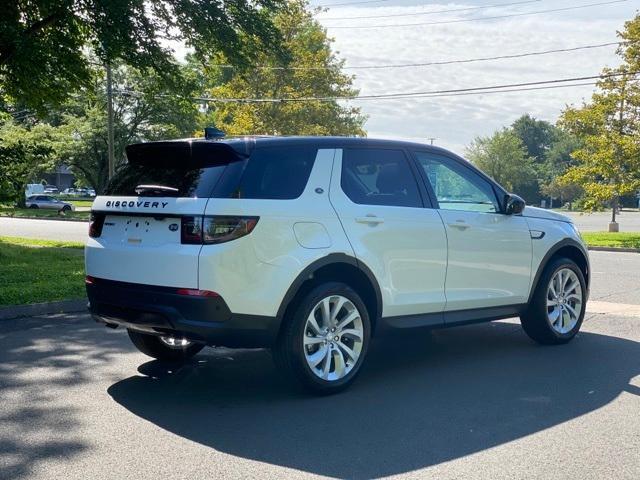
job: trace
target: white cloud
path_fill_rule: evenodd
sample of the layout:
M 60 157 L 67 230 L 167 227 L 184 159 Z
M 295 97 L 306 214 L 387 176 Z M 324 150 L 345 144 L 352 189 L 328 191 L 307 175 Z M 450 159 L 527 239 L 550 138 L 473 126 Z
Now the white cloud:
M 616 32 L 636 13 L 637 1 L 568 11 L 490 20 L 427 26 L 369 29 L 328 29 L 328 34 L 335 39 L 334 47 L 346 61 L 346 66 L 435 61 L 502 55 L 603 43 L 617 41 Z M 487 135 L 511 122 L 524 113 L 553 122 L 566 104 L 578 103 L 590 97 L 593 87 L 583 86 L 559 89 L 487 95 L 393 100 L 370 100 L 357 102 L 369 117 L 366 127 L 370 136 L 421 139 L 436 137 L 436 143 L 460 152 L 476 135 Z M 516 59 L 463 64 L 411 68 L 347 71 L 356 74 L 355 85 L 363 95 L 399 92 L 426 91 L 529 82 L 552 79 L 597 75 L 604 65 L 618 65 L 614 46 L 602 48 Z M 508 2 L 493 0 L 481 2 L 470 0 L 466 3 L 432 3 L 428 5 L 416 5 L 412 2 L 336 7 L 316 17 L 325 25 L 372 25 L 442 21 L 560 8 L 594 2 L 577 3 L 573 0 L 545 1 L 516 6 L 408 17 L 396 17 L 361 20 L 324 20 L 322 18 L 398 14 L 468 7 Z

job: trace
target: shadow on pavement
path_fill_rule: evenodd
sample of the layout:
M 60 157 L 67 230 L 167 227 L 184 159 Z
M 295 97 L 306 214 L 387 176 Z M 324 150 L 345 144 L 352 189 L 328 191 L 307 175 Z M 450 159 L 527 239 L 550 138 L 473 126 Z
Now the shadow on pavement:
M 362 375 L 351 389 L 337 396 L 317 398 L 294 392 L 273 367 L 268 351 L 219 351 L 208 349 L 185 366 L 173 368 L 154 361 L 139 366 L 139 374 L 113 384 L 107 391 L 116 401 L 133 413 L 173 433 L 228 454 L 323 475 L 342 478 L 368 478 L 412 471 L 481 451 L 574 419 L 607 404 L 624 391 L 639 395 L 639 389 L 628 382 L 640 373 L 640 343 L 591 333 L 582 333 L 569 345 L 545 348 L 531 343 L 516 324 L 494 323 L 442 331 L 395 334 L 374 343 Z
M 123 346 L 122 338 L 117 335 L 104 333 L 87 320 L 86 315 L 61 315 L 59 320 L 44 322 L 39 318 L 10 320 L 3 320 L 0 332 L 0 400 L 2 407 L 0 414 L 0 479 L 30 478 L 33 470 L 39 465 L 55 459 L 70 458 L 81 454 L 91 447 L 87 442 L 78 437 L 78 432 L 82 429 L 83 417 L 82 405 L 66 404 L 58 398 L 60 390 L 77 388 L 94 381 L 101 367 L 109 363 L 115 356 L 132 349 L 127 345 Z

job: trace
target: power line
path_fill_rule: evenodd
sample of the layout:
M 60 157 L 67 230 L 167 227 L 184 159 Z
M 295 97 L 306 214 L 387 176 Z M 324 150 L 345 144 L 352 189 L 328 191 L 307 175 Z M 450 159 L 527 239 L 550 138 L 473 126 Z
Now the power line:
M 324 4 L 315 5 L 316 7 L 329 8 L 339 6 L 357 5 L 362 4 L 380 3 L 390 1 L 388 0 L 362 0 L 360 1 L 348 2 L 344 3 Z
M 380 18 L 401 17 L 420 16 L 456 12 L 470 11 L 490 8 L 499 7 L 503 7 L 520 5 L 534 3 L 538 3 L 544 0 L 526 0 L 524 1 L 506 3 L 502 3 L 472 7 L 459 8 L 421 12 L 417 12 L 401 14 L 376 15 L 366 16 L 336 17 L 329 17 L 317 19 L 322 21 L 331 20 L 371 19 Z
M 362 25 L 350 26 L 344 25 L 340 26 L 324 25 L 325 28 L 340 29 L 356 29 L 393 28 L 419 26 L 424 26 L 461 23 L 477 21 L 482 21 L 509 18 L 549 13 L 567 11 L 588 8 L 598 6 L 609 5 L 627 2 L 630 0 L 613 0 L 609 1 L 593 3 L 575 6 L 519 13 L 495 16 L 480 17 L 467 19 L 448 20 L 440 21 L 403 24 Z
M 489 61 L 546 55 L 557 53 L 562 53 L 601 48 L 610 46 L 619 45 L 624 42 L 608 42 L 606 43 L 580 46 L 529 52 L 496 56 L 436 61 L 416 63 L 364 65 L 358 66 L 345 66 L 341 68 L 344 70 L 386 69 L 393 68 L 397 68 L 420 67 L 442 65 L 460 64 Z M 331 66 L 292 66 L 288 67 L 266 66 L 256 66 L 252 68 L 260 70 L 277 70 L 281 71 L 288 70 L 329 70 L 335 68 Z M 214 66 L 223 68 L 236 69 L 236 66 L 228 64 L 219 64 Z
M 271 98 L 228 98 L 196 97 L 191 100 L 202 102 L 235 103 L 275 103 L 321 101 L 356 100 L 405 98 L 418 98 L 428 96 L 451 96 L 455 94 L 480 94 L 496 92 L 500 90 L 513 89 L 532 90 L 537 89 L 528 87 L 552 88 L 560 84 L 574 84 L 569 86 L 580 86 L 575 82 L 595 81 L 602 79 L 615 77 L 623 75 L 636 75 L 640 72 L 626 72 L 622 73 L 612 73 L 601 75 L 588 76 L 509 84 L 490 86 L 417 92 L 403 92 L 384 94 L 339 97 L 335 96 L 323 97 L 293 97 Z M 587 84 L 595 84 L 591 82 Z

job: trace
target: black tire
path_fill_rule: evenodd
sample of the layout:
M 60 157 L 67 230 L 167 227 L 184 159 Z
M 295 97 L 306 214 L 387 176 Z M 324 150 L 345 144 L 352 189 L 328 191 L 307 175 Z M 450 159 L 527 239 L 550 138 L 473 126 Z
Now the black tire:
M 63 206 L 61 210 L 64 212 L 68 212 L 71 211 L 71 207 L 68 205 L 64 205 L 66 206 Z
M 284 321 L 277 344 L 273 350 L 273 354 L 276 365 L 280 371 L 305 389 L 314 393 L 324 395 L 336 393 L 343 390 L 353 383 L 359 373 L 367 353 L 371 332 L 371 323 L 366 306 L 358 294 L 352 288 L 345 284 L 336 282 L 328 282 L 314 288 L 296 303 L 291 314 Z M 343 353 L 337 342 L 335 347 L 331 344 L 331 350 L 327 350 L 330 358 L 329 363 L 335 367 L 335 359 L 333 349 L 342 358 L 347 358 L 347 366 L 351 369 L 342 378 L 331 380 L 321 378 L 313 372 L 305 357 L 305 347 L 302 342 L 305 335 L 306 322 L 313 309 L 326 297 L 339 295 L 349 300 L 358 311 L 362 324 L 363 333 L 360 353 L 356 361 L 352 366 L 348 366 L 348 358 Z M 356 342 L 347 338 L 346 342 Z M 347 313 L 343 313 L 343 319 Z
M 128 329 L 128 334 L 132 342 L 140 352 L 156 359 L 171 362 L 182 362 L 187 360 L 197 354 L 204 346 L 203 344 L 193 343 L 185 347 L 171 347 L 162 341 L 159 336 L 143 333 Z
M 32 204 L 28 207 L 32 209 L 37 209 L 39 208 L 37 204 Z
M 585 315 L 587 294 L 584 275 L 576 263 L 569 258 L 557 257 L 550 260 L 544 269 L 535 288 L 532 298 L 525 312 L 520 316 L 523 329 L 529 337 L 540 344 L 551 345 L 565 344 L 574 338 L 580 329 Z M 561 269 L 569 269 L 574 272 L 579 281 L 582 298 L 577 323 L 568 331 L 562 334 L 553 328 L 548 316 L 547 297 L 550 281 Z

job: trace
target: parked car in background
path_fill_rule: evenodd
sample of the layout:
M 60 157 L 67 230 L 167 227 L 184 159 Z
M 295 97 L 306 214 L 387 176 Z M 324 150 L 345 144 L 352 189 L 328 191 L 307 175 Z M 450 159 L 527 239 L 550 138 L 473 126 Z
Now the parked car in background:
M 46 185 L 44 188 L 44 193 L 49 194 L 57 194 L 59 193 L 59 189 L 54 185 Z
M 76 194 L 76 189 L 74 188 L 65 188 L 62 193 L 66 195 L 72 195 Z
M 75 207 L 70 203 L 59 200 L 51 196 L 47 195 L 33 195 L 27 198 L 26 203 L 27 208 L 38 209 L 38 208 L 49 209 L 53 209 L 64 212 L 71 211 L 75 210 Z
M 25 197 L 29 197 L 33 195 L 45 193 L 45 190 L 43 185 L 39 183 L 35 183 L 37 184 L 27 184 L 25 188 Z

